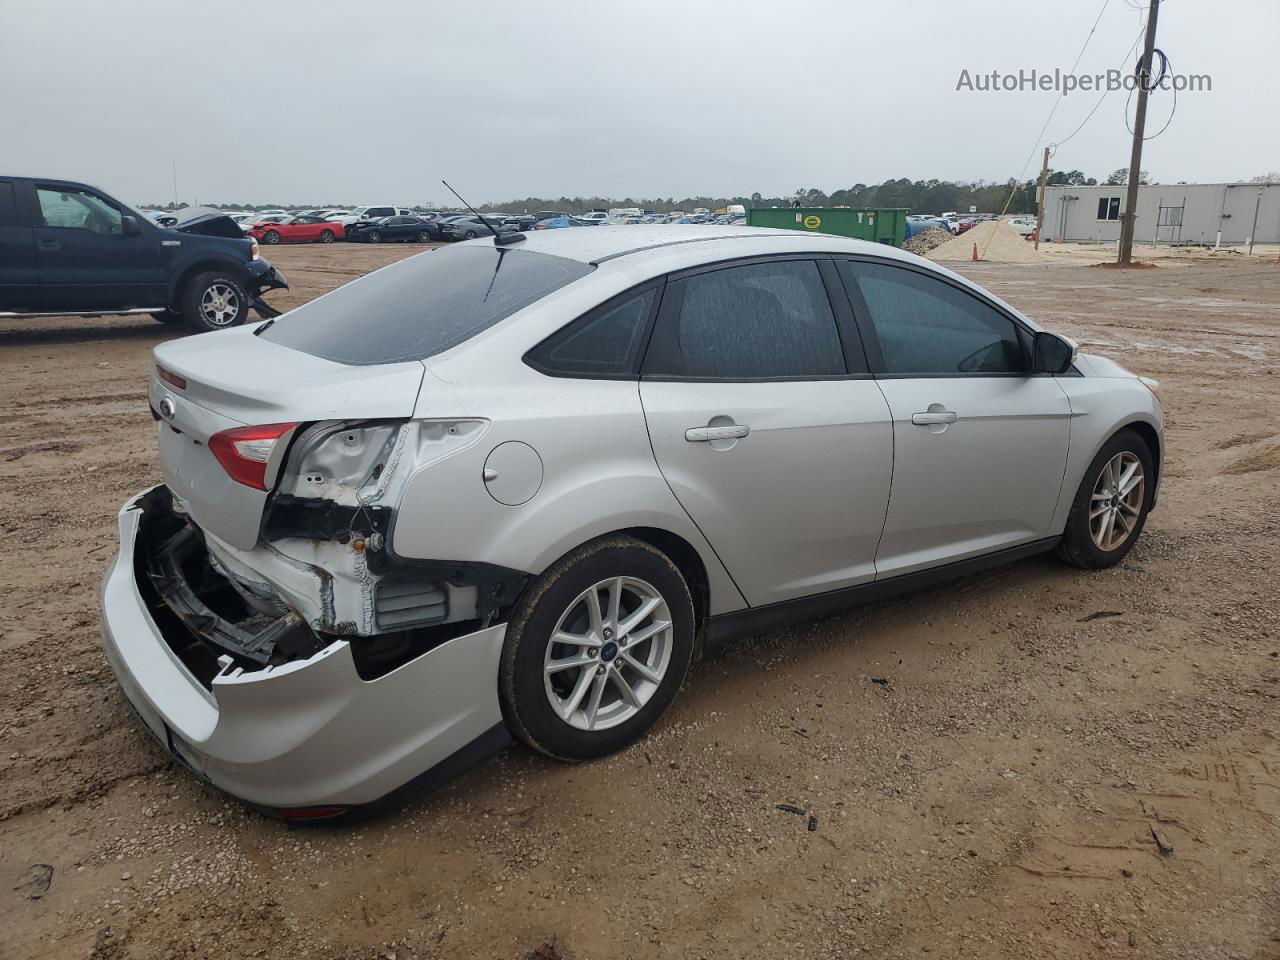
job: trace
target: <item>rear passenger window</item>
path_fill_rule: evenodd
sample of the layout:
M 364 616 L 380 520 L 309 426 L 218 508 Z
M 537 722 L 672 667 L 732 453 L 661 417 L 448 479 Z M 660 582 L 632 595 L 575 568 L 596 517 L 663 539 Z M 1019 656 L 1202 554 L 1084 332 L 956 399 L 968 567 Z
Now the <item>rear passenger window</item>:
M 678 315 L 673 316 L 664 311 L 645 362 L 644 375 L 697 379 L 751 380 L 756 379 L 830 377 L 847 373 L 835 320 L 817 264 L 812 261 L 780 261 L 748 264 L 695 275 L 676 283 L 684 288 Z
M 605 306 L 575 321 L 530 351 L 526 359 L 533 368 L 549 375 L 588 378 L 634 378 L 657 292 L 654 288 Z
M 855 278 L 880 344 L 885 374 L 920 375 L 1019 373 L 1026 371 L 1026 363 L 1016 324 L 1004 314 L 971 295 L 943 281 L 912 270 L 887 265 L 859 262 L 844 262 L 840 265 L 847 279 Z

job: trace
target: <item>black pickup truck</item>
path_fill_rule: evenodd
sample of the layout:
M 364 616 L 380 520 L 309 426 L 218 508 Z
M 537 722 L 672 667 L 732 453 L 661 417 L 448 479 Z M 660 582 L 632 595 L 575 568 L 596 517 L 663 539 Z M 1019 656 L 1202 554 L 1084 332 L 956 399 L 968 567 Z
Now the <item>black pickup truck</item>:
M 266 289 L 288 288 L 285 278 L 258 254 L 257 242 L 247 237 L 229 216 L 208 215 L 162 228 L 97 188 L 74 182 L 0 175 L 0 317 L 18 316 L 148 314 L 165 323 L 183 322 L 198 330 L 217 330 L 245 322 L 251 308 L 267 318 L 278 314 L 260 298 Z

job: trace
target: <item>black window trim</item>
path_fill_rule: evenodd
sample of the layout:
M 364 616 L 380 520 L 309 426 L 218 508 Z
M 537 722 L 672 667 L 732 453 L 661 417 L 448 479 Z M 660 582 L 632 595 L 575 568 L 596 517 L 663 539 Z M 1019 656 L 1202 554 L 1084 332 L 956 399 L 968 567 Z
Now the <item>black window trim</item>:
M 522 361 L 529 367 L 546 376 L 562 379 L 625 381 L 635 381 L 639 379 L 641 367 L 649 346 L 649 342 L 664 300 L 668 277 L 662 275 L 633 286 L 611 297 L 569 321 L 528 349 L 522 356 Z M 651 290 L 656 291 L 641 337 L 641 346 L 629 371 L 611 374 L 558 371 L 538 360 L 536 354 L 579 331 L 582 327 L 636 297 L 643 295 Z
M 11 207 L 12 223 L 5 223 L 0 220 L 0 227 L 17 228 L 26 228 L 24 213 L 25 212 L 19 183 L 6 179 L 0 179 L 0 191 L 8 188 L 8 196 L 11 200 Z
M 861 337 L 853 313 L 843 295 L 843 287 L 831 285 L 837 279 L 831 251 L 811 252 L 788 251 L 784 253 L 744 256 L 682 269 L 669 274 L 661 307 L 650 329 L 641 366 L 640 380 L 654 382 L 723 383 L 766 383 L 859 380 L 873 379 Z M 685 286 L 683 282 L 693 276 L 746 265 L 790 261 L 813 261 L 817 267 L 834 319 L 846 372 L 834 374 L 764 377 L 702 377 L 649 373 L 644 370 L 653 336 L 659 324 L 674 322 L 683 303 Z M 848 372 L 860 366 L 862 372 Z
M 870 312 L 858 284 L 843 283 L 845 277 L 841 271 L 841 279 L 863 338 L 869 364 L 875 378 L 882 380 L 917 379 L 998 379 L 1052 377 L 1056 374 L 1031 371 L 1031 358 L 1022 337 L 1018 343 L 1028 369 L 1020 372 L 960 371 L 940 373 L 886 373 L 879 337 L 870 318 Z M 1012 322 L 1017 330 L 1032 339 L 1037 331 L 1028 326 L 1023 320 L 1002 306 L 968 287 L 943 274 L 915 264 L 891 258 L 857 254 L 842 254 L 833 256 L 834 260 L 894 267 L 928 277 L 941 282 L 968 296 Z

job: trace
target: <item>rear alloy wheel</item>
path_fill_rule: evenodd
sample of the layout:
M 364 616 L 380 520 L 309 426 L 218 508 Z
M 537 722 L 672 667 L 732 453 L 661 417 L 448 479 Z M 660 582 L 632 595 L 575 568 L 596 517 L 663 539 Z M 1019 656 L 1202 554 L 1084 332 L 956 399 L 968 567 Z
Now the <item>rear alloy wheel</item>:
M 321 243 L 331 243 L 335 241 L 335 234 L 330 230 L 324 230 L 320 236 Z
M 264 243 L 273 245 L 279 243 L 281 239 L 280 234 L 274 230 L 269 230 L 264 233 L 263 238 Z
M 209 272 L 198 275 L 189 282 L 183 293 L 181 314 L 195 329 L 208 331 L 228 328 L 242 323 L 247 317 L 249 309 L 248 295 L 238 280 L 224 272 Z
M 1082 480 L 1072 505 L 1058 554 L 1067 562 L 1086 569 L 1101 569 L 1119 562 L 1133 546 L 1144 527 L 1153 491 L 1154 466 L 1151 452 L 1142 438 L 1132 430 L 1124 429 L 1112 437 L 1094 459 Z
M 431 241 L 431 236 L 429 232 L 424 230 L 419 232 L 417 236 L 417 241 L 420 243 L 427 243 Z
M 609 537 L 583 546 L 549 570 L 531 587 L 508 626 L 499 677 L 504 713 L 512 730 L 534 749 L 565 760 L 584 760 L 616 751 L 640 738 L 666 709 L 680 687 L 691 659 L 693 642 L 693 605 L 687 583 L 670 559 L 650 545 L 627 537 Z

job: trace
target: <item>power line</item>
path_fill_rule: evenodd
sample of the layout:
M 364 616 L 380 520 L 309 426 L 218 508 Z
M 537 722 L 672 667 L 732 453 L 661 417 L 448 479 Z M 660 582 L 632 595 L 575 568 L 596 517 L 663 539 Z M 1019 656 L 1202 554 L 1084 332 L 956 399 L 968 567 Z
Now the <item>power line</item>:
M 1052 107 L 1034 142 L 1031 150 L 1018 177 L 1019 183 L 1025 175 L 1027 169 L 1040 145 L 1045 133 L 1064 97 L 1061 91 L 1055 99 Z M 1084 43 L 1081 48 L 1069 72 L 1074 74 L 1111 0 L 1105 0 Z
M 1056 149 L 1070 140 L 1083 129 L 1100 107 L 1102 103 L 1113 90 L 1107 87 L 1081 123 L 1066 137 L 1049 145 L 1056 155 Z M 1121 66 L 1128 62 L 1138 46 L 1142 42 L 1145 30 L 1145 16 L 1137 36 L 1122 60 Z M 1126 123 L 1127 121 L 1127 103 L 1126 105 Z
M 1002 210 L 1001 215 L 1007 212 L 1022 183 L 1028 168 L 1059 106 L 1064 98 L 1063 92 L 1059 92 L 1048 115 L 1037 136 Z M 1099 24 L 1109 5 L 1110 0 L 1104 0 L 1097 16 L 1068 73 L 1074 74 L 1096 31 Z M 992 237 L 983 248 L 983 257 L 990 244 Z

